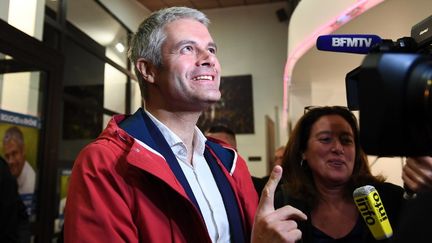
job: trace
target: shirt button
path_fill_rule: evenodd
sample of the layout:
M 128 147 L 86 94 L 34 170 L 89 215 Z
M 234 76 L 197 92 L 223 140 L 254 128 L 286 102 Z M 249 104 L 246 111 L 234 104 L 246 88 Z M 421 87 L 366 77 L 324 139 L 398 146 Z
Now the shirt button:
M 135 150 L 136 152 L 140 152 L 140 149 L 139 148 L 135 148 Z

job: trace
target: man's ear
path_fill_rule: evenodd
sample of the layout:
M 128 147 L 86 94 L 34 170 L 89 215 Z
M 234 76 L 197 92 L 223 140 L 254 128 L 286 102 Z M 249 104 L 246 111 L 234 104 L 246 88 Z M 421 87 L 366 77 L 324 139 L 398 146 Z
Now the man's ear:
M 142 76 L 145 81 L 150 83 L 154 83 L 155 77 L 154 79 L 155 73 L 155 69 L 154 65 L 150 62 L 143 58 L 139 58 L 136 63 L 136 66 Z

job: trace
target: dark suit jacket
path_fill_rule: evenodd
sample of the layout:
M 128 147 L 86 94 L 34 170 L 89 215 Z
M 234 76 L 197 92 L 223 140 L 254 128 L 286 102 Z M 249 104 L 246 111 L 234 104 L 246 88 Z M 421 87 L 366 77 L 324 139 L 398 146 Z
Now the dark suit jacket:
M 432 214 L 432 192 L 418 194 L 416 198 L 407 201 L 406 206 L 402 213 L 400 220 L 399 227 L 395 233 L 393 243 L 404 243 L 408 242 L 423 243 L 430 243 L 431 241 L 430 235 Z

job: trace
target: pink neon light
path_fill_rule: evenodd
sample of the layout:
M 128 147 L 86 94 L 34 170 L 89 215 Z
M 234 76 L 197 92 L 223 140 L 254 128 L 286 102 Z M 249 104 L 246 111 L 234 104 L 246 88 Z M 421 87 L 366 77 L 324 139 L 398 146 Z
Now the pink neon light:
M 297 46 L 296 46 L 288 56 L 284 71 L 283 84 L 284 91 L 283 100 L 282 122 L 281 122 L 283 130 L 287 128 L 288 117 L 289 107 L 289 88 L 291 84 L 291 76 L 295 65 L 298 59 L 304 54 L 313 46 L 315 45 L 316 40 L 319 35 L 323 35 L 331 33 L 361 14 L 375 6 L 384 1 L 385 0 L 359 0 L 327 23 L 320 26 L 310 35 L 306 38 Z

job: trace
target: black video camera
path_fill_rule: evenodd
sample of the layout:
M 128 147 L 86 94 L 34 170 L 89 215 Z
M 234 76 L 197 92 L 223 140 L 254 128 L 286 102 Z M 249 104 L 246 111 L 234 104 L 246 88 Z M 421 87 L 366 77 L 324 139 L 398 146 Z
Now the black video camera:
M 411 37 L 403 37 L 394 42 L 390 40 L 385 40 L 374 46 L 364 59 L 361 65 L 346 75 L 346 87 L 348 108 L 352 110 L 359 110 L 360 116 L 360 138 L 361 144 L 367 154 L 382 156 L 415 156 L 432 155 L 432 15 L 411 28 Z

